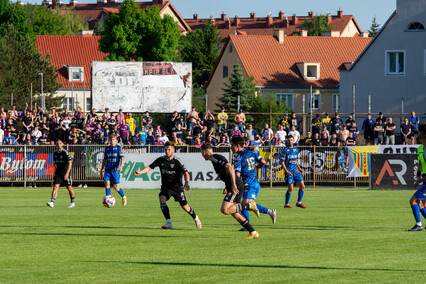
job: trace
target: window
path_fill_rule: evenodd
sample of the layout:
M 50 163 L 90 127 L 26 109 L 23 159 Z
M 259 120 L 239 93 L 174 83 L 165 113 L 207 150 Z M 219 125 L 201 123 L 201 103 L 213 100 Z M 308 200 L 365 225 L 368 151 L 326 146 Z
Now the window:
M 312 102 L 310 95 L 309 96 L 309 104 L 313 103 L 312 104 L 309 109 L 313 111 L 320 111 L 321 109 L 321 94 L 313 94 L 312 96 Z
M 92 101 L 90 97 L 88 98 L 86 98 L 85 110 L 86 112 L 90 112 L 92 107 Z
M 307 68 L 307 78 L 310 79 L 317 79 L 317 66 L 313 65 L 308 65 Z
M 81 70 L 77 69 L 72 69 L 72 80 L 75 81 L 82 81 L 81 78 Z
M 233 48 L 232 43 L 229 47 L 229 53 L 232 53 L 233 52 Z
M 412 32 L 424 32 L 425 30 L 425 29 L 424 25 L 418 22 L 412 22 L 414 23 L 410 23 L 407 29 L 407 31 Z
M 228 66 L 223 66 L 223 78 L 227 78 L 228 76 Z
M 276 93 L 275 96 L 276 102 L 281 105 L 285 105 L 284 104 L 290 108 L 292 111 L 294 108 L 294 96 L 293 94 L 283 93 Z
M 332 101 L 333 107 L 332 105 L 333 111 L 334 112 L 339 112 L 340 110 L 340 94 L 333 94 L 332 100 L 334 101 Z
M 386 51 L 386 74 L 393 75 L 404 75 L 405 73 L 405 51 Z
M 74 110 L 73 109 L 74 98 L 69 97 L 65 97 L 67 98 L 64 98 L 63 103 L 63 107 L 64 109 L 68 109 L 70 111 Z

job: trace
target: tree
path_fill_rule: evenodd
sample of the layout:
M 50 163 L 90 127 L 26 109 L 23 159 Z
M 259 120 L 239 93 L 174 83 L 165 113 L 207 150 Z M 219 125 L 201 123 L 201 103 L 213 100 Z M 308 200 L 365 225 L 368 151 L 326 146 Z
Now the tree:
M 222 88 L 224 94 L 219 98 L 220 104 L 217 104 L 218 107 L 224 106 L 230 113 L 238 111 L 238 97 L 240 97 L 240 108 L 246 111 L 251 111 L 251 96 L 255 94 L 256 90 L 255 85 L 251 82 L 253 81 L 253 77 L 246 78 L 243 73 L 239 64 L 236 64 L 232 73 L 229 79 L 229 83 L 225 83 L 225 88 Z
M 56 68 L 50 64 L 50 57 L 44 57 L 36 50 L 35 46 L 29 36 L 22 38 L 13 25 L 9 24 L 7 28 L 7 32 L 0 40 L 0 105 L 10 105 L 10 100 L 12 93 L 14 98 L 14 103 L 18 109 L 24 109 L 26 103 L 30 103 L 30 85 L 33 84 L 33 90 L 35 97 L 34 101 L 37 101 L 41 92 L 41 79 L 38 73 L 43 73 L 43 92 L 46 96 L 46 108 L 60 107 L 63 97 L 54 95 L 61 85 L 57 81 L 57 77 Z
M 285 104 L 280 104 L 276 102 L 274 98 L 270 97 L 264 97 L 260 94 L 256 96 L 251 96 L 251 100 L 250 105 L 251 107 L 250 112 L 255 113 L 288 113 L 292 110 Z M 262 115 L 255 115 L 257 116 L 252 115 L 252 123 L 254 129 L 263 129 L 266 123 L 269 124 L 270 128 L 276 130 L 277 126 L 279 122 L 283 115 L 272 115 L 272 124 L 269 115 Z
M 4 36 L 8 31 L 9 25 L 13 26 L 16 32 L 20 38 L 24 38 L 30 36 L 33 40 L 35 39 L 33 35 L 32 31 L 29 27 L 27 21 L 27 15 L 24 10 L 20 3 L 17 2 L 12 4 L 7 0 L 0 0 L 0 36 Z
M 193 70 L 193 82 L 198 84 L 200 86 L 204 86 L 208 79 L 210 74 L 214 67 L 221 50 L 217 47 L 221 41 L 221 38 L 217 30 L 217 26 L 213 25 L 212 20 L 207 20 L 202 28 L 194 32 L 190 32 L 186 35 L 181 36 L 178 49 L 179 60 L 185 62 L 192 62 Z
M 109 54 L 105 59 L 111 61 L 128 61 L 132 60 L 139 61 L 171 61 L 175 59 L 176 55 L 176 51 L 180 34 L 177 23 L 169 15 L 160 16 L 160 9 L 156 6 L 149 7 L 141 11 L 139 6 L 132 0 L 125 0 L 121 5 L 119 14 L 109 14 L 104 23 L 104 28 L 101 35 L 99 50 Z
M 329 31 L 333 28 L 332 27 L 328 22 L 328 17 L 324 15 L 320 15 L 306 20 L 304 22 L 301 26 L 301 30 L 307 30 L 308 32 L 308 36 L 320 36 L 325 32 Z
M 377 23 L 376 15 L 375 17 L 374 15 L 370 29 L 368 30 L 369 34 L 369 37 L 375 37 L 379 31 L 380 29 L 380 24 Z

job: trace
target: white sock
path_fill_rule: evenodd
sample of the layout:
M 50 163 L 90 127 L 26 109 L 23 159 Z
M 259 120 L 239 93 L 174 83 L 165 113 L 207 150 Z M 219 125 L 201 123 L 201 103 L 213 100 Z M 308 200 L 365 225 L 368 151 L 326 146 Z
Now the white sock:
M 418 226 L 422 226 L 422 224 L 423 223 L 419 222 L 415 224 Z

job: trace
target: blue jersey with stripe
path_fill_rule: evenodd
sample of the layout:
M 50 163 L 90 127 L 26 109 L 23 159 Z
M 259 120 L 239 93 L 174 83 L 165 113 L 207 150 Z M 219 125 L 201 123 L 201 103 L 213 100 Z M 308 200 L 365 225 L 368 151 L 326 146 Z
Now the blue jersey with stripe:
M 290 148 L 288 147 L 284 149 L 282 153 L 281 162 L 285 162 L 284 163 L 286 167 L 289 172 L 294 173 L 298 171 L 297 163 L 298 157 L 298 149 L 294 147 Z
M 243 181 L 249 185 L 253 183 L 258 183 L 258 181 L 256 175 L 256 163 L 261 161 L 263 159 L 259 155 L 250 151 L 245 150 L 241 150 L 237 155 L 235 159 L 235 172 L 240 173 L 243 180 Z
M 115 145 L 117 146 L 111 147 L 113 146 L 109 146 L 105 148 L 104 158 L 106 161 L 106 165 L 105 170 L 107 171 L 111 171 L 116 170 L 120 166 L 121 158 L 124 157 L 121 146 Z

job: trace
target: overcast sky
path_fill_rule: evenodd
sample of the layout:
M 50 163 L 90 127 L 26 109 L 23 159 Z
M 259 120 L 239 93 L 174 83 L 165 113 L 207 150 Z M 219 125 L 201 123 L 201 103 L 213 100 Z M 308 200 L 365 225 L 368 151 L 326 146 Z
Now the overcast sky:
M 280 10 L 290 16 L 294 14 L 301 15 L 307 15 L 310 10 L 317 14 L 327 14 L 329 11 L 332 15 L 336 15 L 339 8 L 342 9 L 345 15 L 354 15 L 363 32 L 369 29 L 374 16 L 376 16 L 379 24 L 384 24 L 396 8 L 396 0 L 300 0 L 294 0 L 290 1 L 282 0 L 171 0 L 172 3 L 184 18 L 192 18 L 192 14 L 199 14 L 199 17 L 206 18 L 212 15 L 218 18 L 223 11 L 230 17 L 237 15 L 240 17 L 248 17 L 251 12 L 255 12 L 257 16 L 262 17 L 271 12 L 273 16 L 277 16 Z M 95 3 L 97 0 L 82 0 L 78 3 Z M 29 3 L 41 3 L 41 0 L 30 0 Z M 62 0 L 64 4 L 69 3 L 69 0 Z M 28 1 L 23 0 L 24 3 Z

